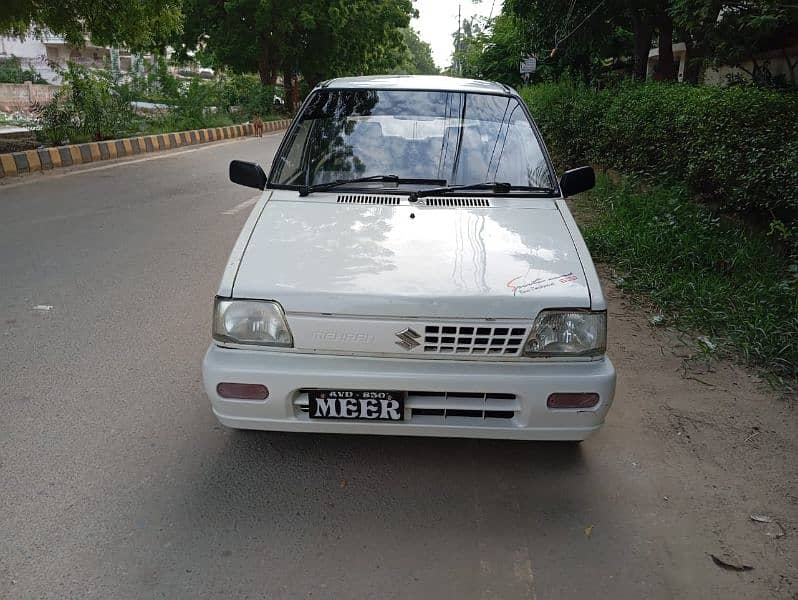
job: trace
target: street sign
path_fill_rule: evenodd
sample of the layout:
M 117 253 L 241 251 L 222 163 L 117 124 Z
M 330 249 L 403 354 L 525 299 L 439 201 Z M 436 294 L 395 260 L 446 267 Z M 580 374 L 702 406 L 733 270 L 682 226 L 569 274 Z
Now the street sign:
M 520 64 L 520 72 L 522 75 L 535 73 L 537 64 L 537 57 L 533 55 L 530 55 L 523 60 Z

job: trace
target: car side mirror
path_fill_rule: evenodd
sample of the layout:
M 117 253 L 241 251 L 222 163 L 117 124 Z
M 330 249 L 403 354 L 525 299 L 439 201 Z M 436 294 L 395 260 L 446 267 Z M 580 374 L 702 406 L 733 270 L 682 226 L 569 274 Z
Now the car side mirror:
M 566 171 L 561 177 L 559 183 L 563 196 L 568 197 L 572 196 L 591 189 L 595 186 L 595 172 L 591 166 L 584 166 Z
M 231 160 L 229 167 L 229 177 L 232 182 L 241 185 L 258 189 L 263 190 L 267 182 L 267 176 L 258 163 L 236 160 Z

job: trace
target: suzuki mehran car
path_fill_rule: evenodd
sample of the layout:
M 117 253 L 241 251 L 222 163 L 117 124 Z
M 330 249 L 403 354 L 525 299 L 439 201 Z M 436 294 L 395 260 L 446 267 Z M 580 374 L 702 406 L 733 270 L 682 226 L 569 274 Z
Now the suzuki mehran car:
M 543 440 L 583 440 L 601 426 L 613 400 L 616 372 L 606 352 L 607 305 L 592 260 L 564 198 L 593 187 L 595 176 L 590 166 L 565 172 L 559 181 L 528 109 L 513 89 L 497 83 L 433 76 L 377 76 L 334 79 L 318 85 L 305 100 L 275 155 L 268 177 L 254 162 L 232 161 L 231 181 L 263 190 L 233 249 L 215 299 L 212 342 L 203 361 L 203 381 L 215 415 L 223 425 L 240 429 Z

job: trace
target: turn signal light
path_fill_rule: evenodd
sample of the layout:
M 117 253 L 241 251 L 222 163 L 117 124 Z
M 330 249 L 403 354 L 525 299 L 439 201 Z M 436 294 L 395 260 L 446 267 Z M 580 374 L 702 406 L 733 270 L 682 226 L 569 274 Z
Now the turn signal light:
M 548 397 L 547 402 L 548 408 L 559 408 L 582 409 L 595 407 L 599 401 L 599 395 L 596 393 L 553 393 Z
M 269 394 L 269 390 L 265 385 L 259 384 L 251 384 L 222 382 L 217 385 L 216 390 L 220 397 L 229 399 L 250 400 L 264 400 L 268 398 Z

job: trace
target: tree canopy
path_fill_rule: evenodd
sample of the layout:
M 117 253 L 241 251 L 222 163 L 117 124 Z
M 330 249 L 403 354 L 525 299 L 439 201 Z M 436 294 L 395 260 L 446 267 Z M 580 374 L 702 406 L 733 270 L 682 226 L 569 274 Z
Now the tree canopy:
M 181 41 L 185 50 L 202 47 L 215 64 L 228 66 L 238 72 L 258 72 L 264 84 L 274 83 L 279 72 L 288 80 L 294 73 L 302 73 L 304 79 L 310 86 L 325 78 L 343 74 L 364 74 L 388 71 L 401 62 L 407 49 L 402 29 L 407 28 L 414 11 L 411 0 L 306 0 L 294 2 L 283 2 L 279 0 L 185 0 L 186 21 Z
M 685 42 L 688 58 L 685 80 L 696 84 L 706 66 L 721 64 L 739 65 L 754 58 L 758 52 L 779 47 L 785 40 L 798 38 L 798 5 L 772 0 L 603 0 L 505 0 L 501 14 L 488 22 L 466 21 L 459 47 L 455 42 L 455 57 L 464 75 L 497 79 L 509 83 L 519 82 L 518 63 L 527 54 L 537 55 L 540 70 L 539 77 L 558 76 L 564 72 L 570 72 L 588 80 L 611 69 L 623 70 L 638 79 L 645 79 L 650 48 L 656 43 L 660 50 L 654 76 L 660 79 L 675 79 L 678 74 L 671 50 L 673 41 Z
M 439 70 L 435 64 L 429 44 L 420 39 L 416 31 L 410 28 L 405 28 L 401 30 L 404 46 L 404 51 L 401 58 L 401 62 L 390 72 L 397 74 L 438 74 Z
M 31 33 L 39 34 L 46 30 L 54 34 L 63 36 L 69 42 L 76 45 L 84 45 L 87 34 L 94 43 L 101 45 L 122 46 L 134 50 L 147 50 L 164 46 L 167 40 L 181 30 L 183 16 L 181 10 L 182 0 L 3 0 L 4 7 L 0 12 L 0 32 L 22 37 Z

